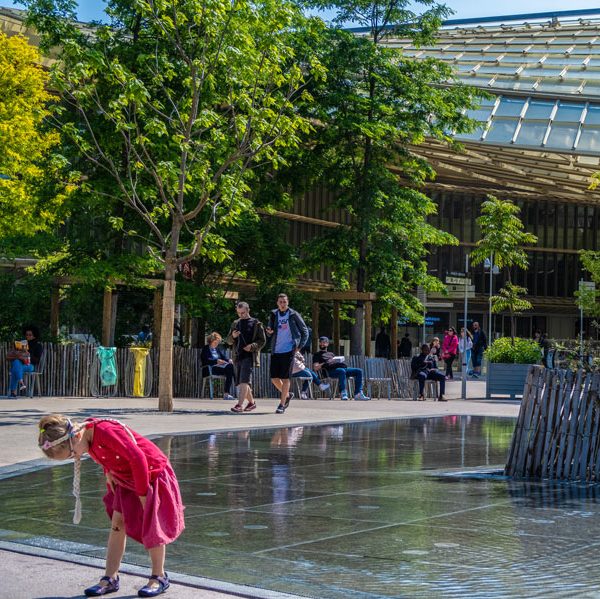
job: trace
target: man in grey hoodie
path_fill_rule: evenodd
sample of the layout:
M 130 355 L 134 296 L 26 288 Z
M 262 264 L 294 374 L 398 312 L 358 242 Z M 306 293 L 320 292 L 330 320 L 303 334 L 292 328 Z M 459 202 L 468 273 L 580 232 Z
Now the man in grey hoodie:
M 275 413 L 284 413 L 294 395 L 290 391 L 290 380 L 292 373 L 294 354 L 306 344 L 309 335 L 307 326 L 299 313 L 289 307 L 289 300 L 287 294 L 281 293 L 277 299 L 278 308 L 271 312 L 266 332 L 271 339 L 271 357 L 270 374 L 272 383 L 280 392 L 280 402 Z

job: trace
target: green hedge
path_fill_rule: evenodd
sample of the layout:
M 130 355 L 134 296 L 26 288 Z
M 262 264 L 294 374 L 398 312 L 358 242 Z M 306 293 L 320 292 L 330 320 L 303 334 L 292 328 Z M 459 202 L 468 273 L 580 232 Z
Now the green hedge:
M 540 362 L 542 357 L 542 352 L 540 347 L 537 342 L 529 339 L 517 338 L 514 339 L 514 346 L 510 337 L 505 337 L 495 340 L 485 353 L 488 360 L 494 363 L 505 363 L 534 364 Z

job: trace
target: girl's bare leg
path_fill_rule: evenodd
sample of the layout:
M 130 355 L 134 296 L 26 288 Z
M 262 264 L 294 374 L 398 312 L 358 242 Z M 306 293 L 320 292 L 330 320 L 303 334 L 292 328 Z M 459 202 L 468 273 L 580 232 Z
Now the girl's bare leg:
M 126 545 L 126 536 L 124 522 L 121 512 L 113 512 L 111 524 L 111 529 L 108 540 L 105 575 L 115 579 L 118 574 L 119 569 Z
M 152 575 L 165 577 L 164 566 L 166 551 L 166 545 L 159 545 L 161 546 L 154 547 L 148 550 L 152 565 Z M 154 580 L 149 580 L 147 584 L 148 587 L 154 587 L 158 588 L 160 585 L 158 581 Z

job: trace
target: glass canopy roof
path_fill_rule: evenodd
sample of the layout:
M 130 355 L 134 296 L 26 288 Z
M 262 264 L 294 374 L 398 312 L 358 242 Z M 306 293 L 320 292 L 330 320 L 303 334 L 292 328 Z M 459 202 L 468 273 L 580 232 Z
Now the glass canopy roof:
M 522 23 L 510 26 L 479 27 L 472 29 L 442 29 L 436 45 L 424 48 L 416 48 L 410 41 L 390 40 L 389 46 L 400 48 L 406 56 L 418 58 L 432 57 L 454 64 L 459 81 L 491 90 L 497 89 L 518 91 L 527 94 L 540 92 L 558 95 L 568 95 L 600 99 L 600 22 L 591 20 L 573 22 L 558 22 L 538 24 Z
M 481 126 L 471 133 L 457 136 L 462 141 L 468 140 L 499 144 L 514 144 L 525 147 L 554 149 L 564 151 L 578 151 L 582 153 L 600 153 L 600 103 L 554 100 L 531 97 L 499 96 L 491 100 L 484 100 L 479 109 L 466 112 L 470 117 L 480 122 Z
M 484 89 L 493 98 L 482 100 L 479 108 L 466 113 L 480 124 L 473 133 L 456 136 L 464 145 L 464 151 L 457 152 L 438 142 L 428 140 L 412 149 L 431 163 L 438 174 L 435 185 L 451 188 L 476 188 L 573 201 L 595 201 L 599 193 L 589 189 L 592 176 L 600 170 L 600 8 L 593 19 L 563 18 L 530 23 L 513 20 L 507 25 L 473 25 L 442 29 L 434 46 L 417 48 L 409 40 L 389 38 L 387 44 L 401 50 L 404 56 L 420 59 L 432 57 L 445 61 L 453 67 L 457 81 Z

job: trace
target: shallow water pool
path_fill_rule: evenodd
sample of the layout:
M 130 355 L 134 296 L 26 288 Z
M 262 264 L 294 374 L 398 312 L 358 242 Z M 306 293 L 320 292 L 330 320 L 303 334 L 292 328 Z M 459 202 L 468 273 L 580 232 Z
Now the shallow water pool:
M 167 551 L 167 570 L 304 596 L 323 598 L 410 597 L 513 597 L 593 595 L 600 592 L 600 577 L 595 566 L 600 562 L 598 486 L 513 482 L 500 475 L 514 428 L 514 419 L 450 417 L 165 437 L 155 440 L 169 454 L 180 481 L 186 509 L 186 532 Z M 72 465 L 60 465 L 0 481 L 0 539 L 102 558 L 109 524 L 101 502 L 104 486 L 100 468 L 88 459 L 82 466 L 83 518 L 79 526 L 72 525 Z M 142 547 L 131 541 L 124 561 L 147 566 L 148 558 Z

